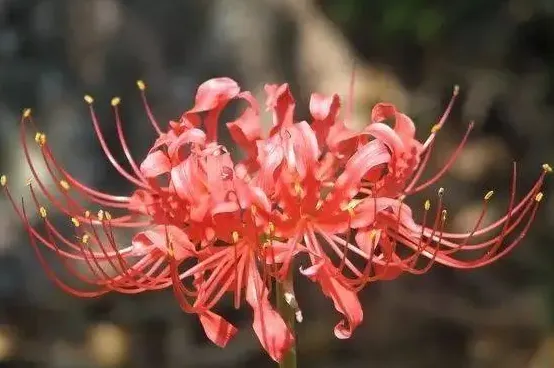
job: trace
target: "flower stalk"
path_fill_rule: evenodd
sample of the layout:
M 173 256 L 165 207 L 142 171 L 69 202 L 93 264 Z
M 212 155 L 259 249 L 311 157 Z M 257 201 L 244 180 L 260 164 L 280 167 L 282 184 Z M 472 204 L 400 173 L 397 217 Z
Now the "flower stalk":
M 275 289 L 277 310 L 278 312 L 284 320 L 295 339 L 293 344 L 285 355 L 283 360 L 279 364 L 279 368 L 297 368 L 297 356 L 296 347 L 297 343 L 295 330 L 296 322 L 297 320 L 301 321 L 301 313 L 298 308 L 296 300 L 292 291 L 293 281 L 293 274 L 289 271 L 285 280 L 283 281 L 276 281 L 276 285 Z

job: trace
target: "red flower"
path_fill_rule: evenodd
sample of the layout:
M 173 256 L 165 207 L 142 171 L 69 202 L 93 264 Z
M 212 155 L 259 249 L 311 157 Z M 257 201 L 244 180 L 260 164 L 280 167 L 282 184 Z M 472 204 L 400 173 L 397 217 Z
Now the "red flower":
M 57 186 L 57 195 L 39 176 L 26 142 L 28 125 L 34 128 L 29 109 L 24 112 L 21 127 L 21 143 L 34 179 L 29 185 L 32 202 L 43 221 L 43 229 L 33 226 L 25 208 L 14 201 L 3 175 L 0 182 L 24 225 L 39 259 L 48 276 L 64 290 L 79 297 L 94 297 L 111 291 L 130 293 L 171 288 L 184 312 L 197 314 L 209 340 L 223 347 L 236 332 L 236 327 L 212 310 L 225 294 L 231 294 L 238 309 L 244 299 L 253 310 L 253 328 L 266 352 L 279 362 L 294 342 L 294 336 L 268 298 L 274 282 L 284 283 L 288 301 L 302 318 L 288 275 L 296 270 L 318 284 L 324 295 L 330 298 L 343 318 L 334 328 L 337 338 L 349 338 L 364 316 L 357 294 L 370 281 L 395 279 L 405 272 L 420 274 L 428 270 L 434 262 L 457 268 L 473 268 L 489 264 L 509 252 L 526 234 L 542 198 L 541 186 L 550 167 L 546 163 L 536 183 L 519 202 L 515 202 L 515 165 L 510 204 L 505 215 L 487 227 L 482 224 L 492 192 L 485 194 L 483 211 L 474 228 L 465 233 L 445 232 L 447 215 L 443 188 L 439 189 L 435 212 L 431 215 L 431 201 L 424 203 L 421 224 L 417 223 L 405 199 L 435 183 L 450 167 L 465 144 L 472 126 L 443 168 L 427 182 L 419 182 L 434 146 L 435 137 L 446 120 L 454 99 L 425 142 L 418 141 L 413 121 L 390 104 L 375 105 L 368 127 L 355 133 L 340 116 L 340 97 L 313 94 L 310 101 L 311 122 L 294 120 L 295 101 L 287 84 L 266 86 L 266 105 L 274 120 L 267 137 L 262 137 L 259 103 L 230 78 L 214 78 L 200 85 L 194 105 L 164 130 L 159 127 L 146 101 L 144 83 L 138 82 L 150 121 L 158 136 L 144 160 L 138 164 L 128 150 L 118 109 L 119 98 L 112 99 L 118 138 L 131 170 L 126 170 L 117 162 L 104 140 L 90 98 L 86 96 L 96 133 L 105 155 L 119 173 L 136 188 L 130 196 L 118 196 L 100 192 L 78 181 L 62 168 L 55 159 L 42 132 L 35 135 L 47 169 Z M 248 105 L 236 120 L 226 124 L 235 143 L 244 150 L 245 159 L 237 164 L 217 138 L 218 119 L 229 102 L 238 98 Z M 52 224 L 42 203 L 44 199 L 73 222 L 78 240 L 68 238 Z M 79 284 L 91 286 L 84 289 L 72 286 L 56 276 L 41 253 L 45 249 L 54 252 Z M 129 243 L 121 247 L 117 229 L 131 229 L 136 232 Z M 82 203 L 84 199 L 97 208 L 95 217 Z M 519 235 L 505 244 L 521 223 Z M 480 256 L 472 260 L 466 255 L 481 252 Z M 474 241 L 489 233 L 490 240 Z

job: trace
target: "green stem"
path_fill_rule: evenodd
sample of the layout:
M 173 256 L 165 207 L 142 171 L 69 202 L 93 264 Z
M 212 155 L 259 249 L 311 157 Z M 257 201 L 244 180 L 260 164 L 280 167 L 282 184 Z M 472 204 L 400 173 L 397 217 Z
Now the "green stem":
M 297 368 L 296 347 L 296 338 L 295 329 L 296 317 L 294 308 L 285 300 L 285 292 L 288 290 L 292 290 L 292 285 L 293 281 L 292 276 L 292 272 L 289 272 L 286 280 L 282 282 L 276 282 L 275 288 L 277 309 L 278 311 L 285 321 L 293 335 L 295 339 L 294 343 L 283 359 L 279 364 L 279 368 Z

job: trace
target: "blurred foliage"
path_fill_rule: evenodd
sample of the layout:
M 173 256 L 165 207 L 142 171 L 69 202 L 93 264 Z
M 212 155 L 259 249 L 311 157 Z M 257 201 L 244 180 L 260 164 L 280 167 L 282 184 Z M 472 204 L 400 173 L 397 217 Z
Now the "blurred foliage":
M 506 3 L 502 0 L 478 1 L 457 1 L 403 0 L 395 1 L 379 0 L 370 2 L 361 0 L 348 0 L 342 1 L 322 0 L 323 6 L 337 23 L 350 34 L 366 35 L 369 27 L 372 31 L 370 37 L 376 45 L 386 46 L 399 41 L 427 46 L 431 43 L 445 41 L 449 39 L 456 30 L 469 28 L 477 22 L 494 16 L 500 6 Z
M 478 63 L 480 44 L 485 43 L 485 47 L 489 49 L 490 56 L 504 59 L 503 67 L 518 73 L 526 71 L 537 61 L 545 64 L 549 71 L 549 85 L 546 97 L 550 102 L 554 102 L 554 31 L 554 0 L 492 0 L 484 1 L 399 0 L 395 1 L 381 0 L 370 1 L 358 0 L 317 0 L 326 14 L 332 19 L 352 42 L 361 54 L 373 60 L 379 60 L 386 64 L 396 64 L 401 75 L 406 70 L 413 73 L 412 65 L 420 65 L 426 61 L 426 53 L 431 53 L 430 58 L 447 58 L 453 65 L 460 62 Z M 464 55 L 456 55 L 459 59 L 449 59 L 449 50 L 463 50 Z

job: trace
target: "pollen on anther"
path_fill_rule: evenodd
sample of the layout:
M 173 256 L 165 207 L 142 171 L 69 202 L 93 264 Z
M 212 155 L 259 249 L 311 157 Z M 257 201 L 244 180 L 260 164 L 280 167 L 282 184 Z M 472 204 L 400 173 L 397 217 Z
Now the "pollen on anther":
M 553 169 L 552 168 L 548 163 L 544 163 L 542 166 L 543 170 L 547 173 L 552 173 Z
M 66 190 L 66 191 L 70 189 L 70 187 L 69 183 L 65 180 L 60 180 L 60 182 L 59 182 L 61 187 L 65 190 Z
M 7 176 L 5 175 L 1 175 L 0 178 L 0 186 L 4 187 L 5 186 L 7 185 Z
M 99 210 L 97 214 L 97 217 L 99 221 L 103 221 L 104 219 L 104 212 L 103 210 Z
M 239 240 L 239 233 L 237 231 L 233 231 L 232 234 L 232 239 L 234 243 L 237 243 Z
M 136 83 L 138 88 L 142 91 L 144 91 L 146 88 L 146 86 L 144 82 L 145 81 L 139 80 L 138 79 Z
M 301 196 L 302 194 L 302 188 L 300 182 L 295 182 L 294 185 L 294 189 L 296 196 Z
M 424 209 L 427 211 L 429 211 L 431 206 L 430 200 L 428 199 L 427 199 L 424 204 Z
M 433 133 L 433 134 L 438 132 L 441 128 L 441 125 L 439 124 L 435 124 L 431 129 L 431 133 Z
M 110 212 L 106 211 L 104 212 L 105 218 L 109 221 L 113 220 L 112 219 L 112 216 Z
M 42 147 L 43 146 L 46 144 L 46 136 L 45 134 L 41 132 L 37 132 L 34 139 L 37 144 Z
M 488 200 L 494 195 L 494 191 L 490 190 L 492 191 L 487 192 L 484 197 L 484 200 Z
M 31 114 L 31 109 L 29 108 L 27 108 L 23 110 L 23 117 L 28 118 Z
M 80 225 L 80 223 L 78 219 L 74 217 L 72 217 L 71 220 L 73 224 L 75 227 L 79 227 Z
M 47 212 L 46 208 L 41 206 L 39 209 L 39 213 L 42 218 L 46 218 L 47 216 Z
M 92 104 L 94 101 L 93 97 L 89 95 L 85 95 L 84 97 L 84 101 L 88 104 Z
M 453 91 L 453 95 L 456 96 L 459 94 L 460 87 L 458 86 L 460 85 L 454 85 Z
M 81 240 L 81 241 L 83 244 L 87 244 L 89 241 L 90 237 L 89 235 L 85 233 L 82 237 Z
M 441 197 L 444 195 L 445 189 L 442 187 L 440 187 L 438 191 L 438 196 Z
M 361 201 L 360 199 L 353 199 L 345 206 L 341 209 L 344 211 L 348 211 L 351 215 L 353 215 L 353 211 L 356 207 Z
M 115 107 L 116 106 L 120 104 L 121 100 L 119 97 L 113 97 L 111 101 L 111 105 Z
M 442 220 L 443 222 L 446 221 L 447 215 L 447 211 L 448 210 L 444 209 L 442 211 Z
M 375 239 L 377 235 L 377 230 L 373 229 L 372 229 L 369 234 L 369 238 L 372 243 Z
M 543 192 L 539 192 L 535 197 L 535 201 L 538 202 L 539 202 L 543 199 L 544 195 Z

